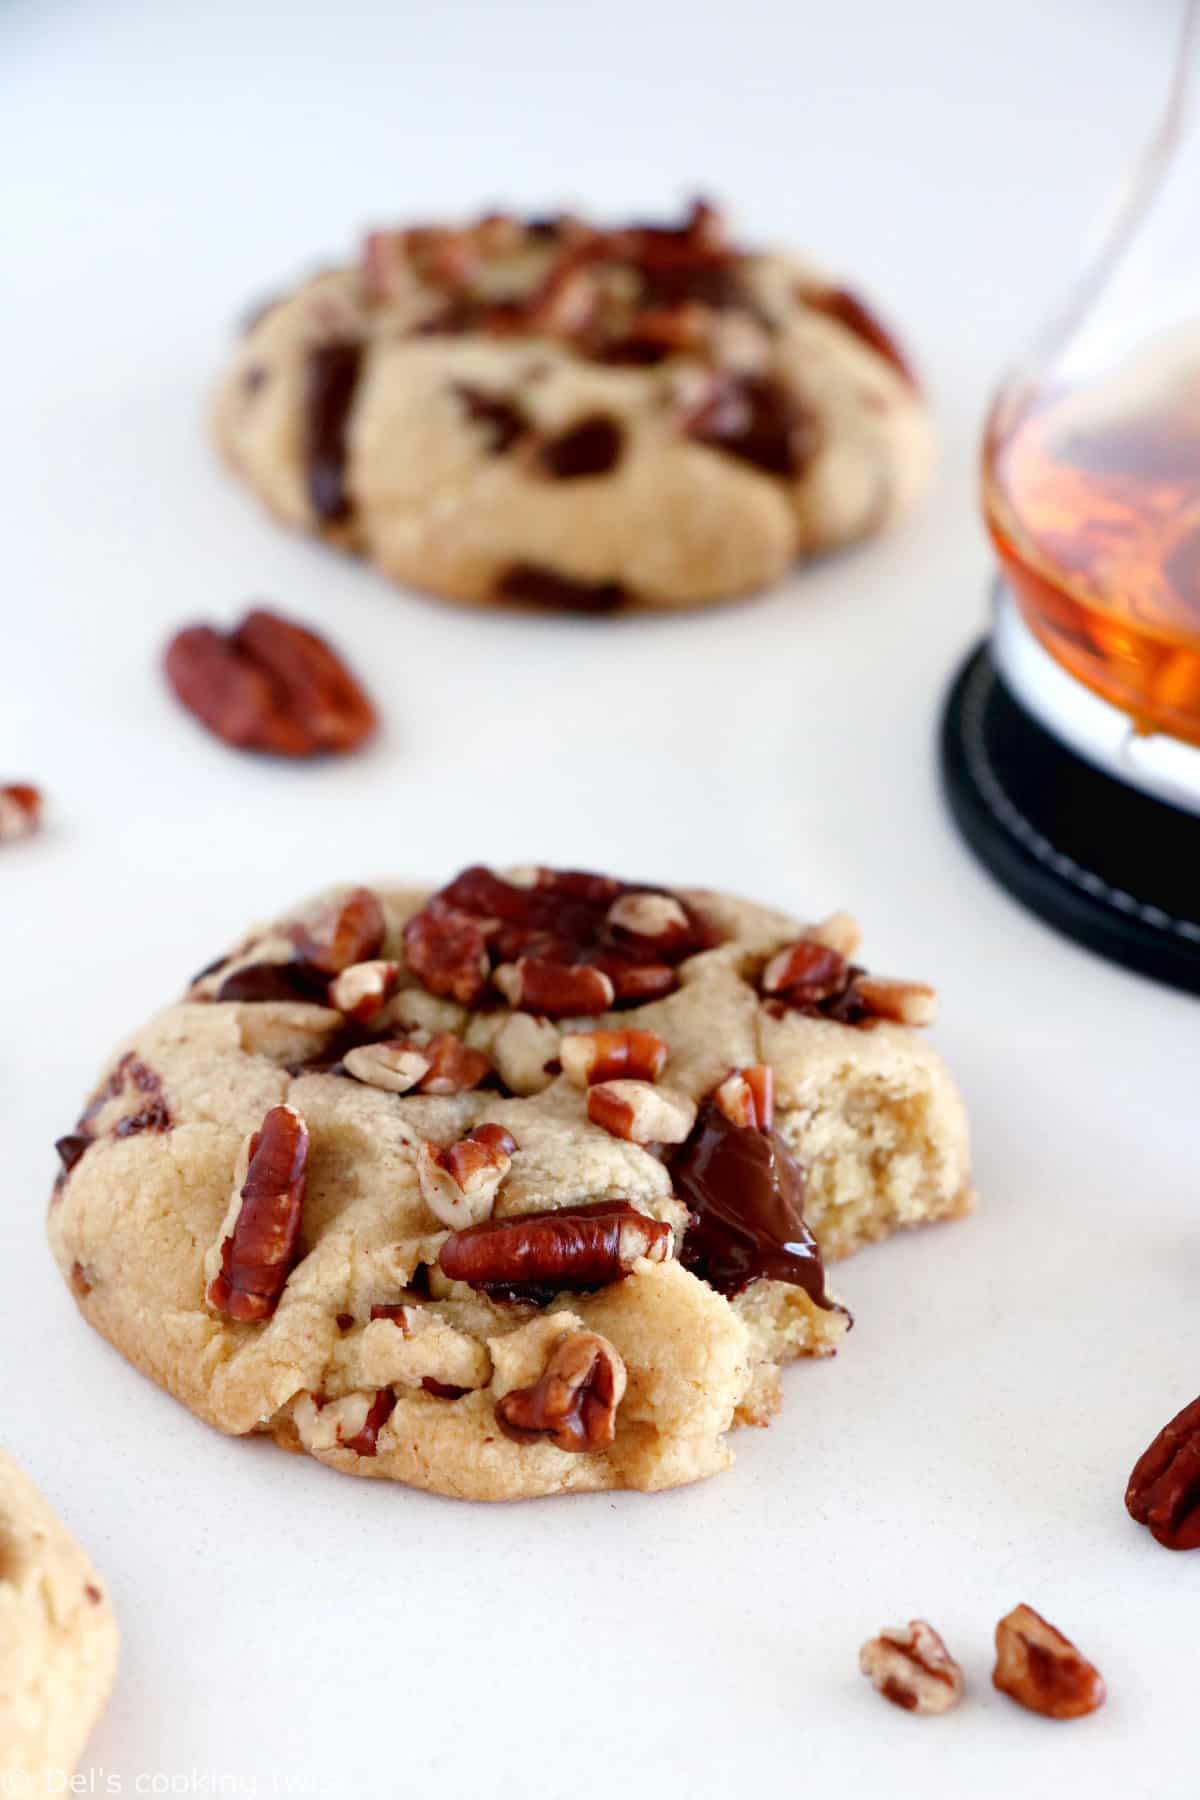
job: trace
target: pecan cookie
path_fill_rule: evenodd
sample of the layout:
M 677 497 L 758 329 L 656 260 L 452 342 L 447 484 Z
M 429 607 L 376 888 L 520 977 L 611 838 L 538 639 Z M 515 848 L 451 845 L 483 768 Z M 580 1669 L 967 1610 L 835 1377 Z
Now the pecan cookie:
M 914 1028 L 932 1017 L 931 989 L 872 976 L 853 961 L 858 929 L 844 914 L 810 927 L 740 899 L 566 872 L 472 868 L 434 895 L 390 888 L 341 890 L 250 936 L 125 1046 L 60 1150 L 49 1228 L 55 1254 L 84 1315 L 137 1365 L 211 1423 L 231 1433 L 264 1432 L 341 1470 L 489 1500 L 604 1487 L 662 1488 L 706 1476 L 731 1462 L 725 1435 L 735 1423 L 765 1423 L 778 1404 L 780 1363 L 834 1352 L 850 1320 L 826 1287 L 824 1263 L 904 1225 L 960 1215 L 971 1205 L 965 1114 L 947 1072 Z
M 0 1450 L 0 1793 L 64 1793 L 87 1736 L 111 1690 L 117 1659 L 117 1627 L 102 1584 L 86 1556 L 27 1477 Z
M 602 230 L 568 216 L 529 222 L 493 214 L 464 229 L 424 228 L 370 233 L 355 265 L 318 274 L 254 318 L 220 386 L 215 430 L 222 453 L 279 518 L 368 556 L 393 578 L 452 599 L 605 612 L 629 605 L 685 608 L 752 591 L 780 576 L 795 559 L 877 533 L 901 516 L 925 484 L 931 435 L 913 376 L 890 336 L 859 300 L 806 263 L 733 246 L 717 213 L 698 202 L 681 225 Z

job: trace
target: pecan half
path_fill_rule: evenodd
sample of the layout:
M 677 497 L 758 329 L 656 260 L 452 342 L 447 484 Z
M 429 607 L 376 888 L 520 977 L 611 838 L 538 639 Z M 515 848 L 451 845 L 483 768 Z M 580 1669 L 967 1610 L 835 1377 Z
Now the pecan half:
M 268 1318 L 274 1311 L 297 1256 L 306 1181 L 308 1132 L 302 1115 L 292 1107 L 281 1105 L 268 1110 L 258 1131 L 248 1139 L 246 1173 L 236 1200 L 236 1209 L 220 1247 L 220 1270 L 210 1283 L 206 1297 L 214 1309 L 237 1321 L 252 1322 Z
M 963 1692 L 963 1673 L 936 1630 L 923 1620 L 913 1620 L 905 1627 L 884 1628 L 877 1637 L 864 1644 L 859 1652 L 859 1667 L 883 1696 L 901 1708 L 923 1714 L 943 1713 L 957 1704 Z
M 755 1065 L 733 1070 L 713 1092 L 712 1098 L 725 1117 L 736 1127 L 767 1132 L 773 1130 L 775 1081 L 773 1069 L 768 1065 Z
M 608 1340 L 596 1333 L 573 1333 L 564 1336 L 552 1352 L 541 1377 L 531 1386 L 512 1390 L 496 1402 L 496 1416 L 504 1435 L 524 1444 L 546 1437 L 560 1450 L 573 1453 L 602 1450 L 613 1443 L 616 1413 L 626 1388 L 626 1369 L 620 1354 Z
M 184 628 L 170 641 L 165 654 L 166 675 L 179 701 L 214 734 L 232 747 L 296 758 L 353 751 L 376 729 L 376 713 L 364 690 L 326 642 L 302 626 L 260 608 L 249 613 L 230 634 L 202 625 Z
M 1173 1551 L 1200 1548 L 1200 1397 L 1185 1407 L 1166 1424 L 1134 1466 L 1128 1484 L 1124 1503 L 1133 1519 L 1147 1526 L 1156 1541 Z
M 634 1029 L 565 1034 L 559 1043 L 558 1052 L 563 1072 L 571 1083 L 579 1087 L 626 1077 L 641 1081 L 656 1082 L 670 1053 L 667 1043 L 655 1033 Z
M 696 1104 L 683 1093 L 663 1089 L 646 1082 L 634 1080 L 616 1080 L 590 1086 L 587 1097 L 587 1115 L 590 1121 L 617 1137 L 639 1144 L 679 1144 L 687 1138 L 695 1122 Z
M 376 957 L 384 938 L 386 922 L 377 896 L 367 887 L 357 887 L 325 909 L 312 923 L 299 923 L 292 927 L 289 934 L 302 962 L 326 976 L 332 977 L 355 965 Z
M 1099 1671 L 1056 1629 L 1028 1605 L 1019 1605 L 996 1625 L 995 1637 L 997 1657 L 993 1677 L 995 1687 L 1029 1710 L 1054 1719 L 1073 1719 L 1095 1711 L 1105 1701 L 1106 1689 Z
M 671 1227 L 638 1211 L 626 1200 L 606 1200 L 550 1211 L 515 1214 L 455 1232 L 443 1243 L 437 1260 L 445 1276 L 484 1289 L 502 1289 L 507 1295 L 538 1300 L 561 1291 L 582 1291 L 602 1287 L 625 1277 L 640 1257 L 663 1262 L 670 1255 Z
M 387 960 L 375 959 L 353 963 L 334 978 L 329 985 L 328 998 L 332 1007 L 360 1023 L 366 1023 L 379 1012 L 395 990 L 399 974 L 399 965 Z
M 410 967 L 424 987 L 433 993 L 469 1006 L 480 997 L 488 976 L 489 964 L 485 937 L 478 920 L 435 895 L 420 911 L 406 922 L 403 933 L 405 948 Z
M 354 1435 L 349 1437 L 339 1436 L 341 1446 L 361 1456 L 374 1457 L 377 1453 L 378 1434 L 390 1417 L 396 1405 L 396 1396 L 392 1388 L 380 1388 L 376 1393 L 362 1425 Z
M 40 826 L 42 813 L 42 795 L 34 785 L 23 783 L 11 783 L 0 787 L 0 843 L 12 842 L 34 834 Z
M 476 1224 L 490 1214 L 496 1195 L 510 1167 L 518 1144 L 501 1126 L 486 1124 L 474 1128 L 467 1136 L 446 1148 L 425 1140 L 417 1153 L 417 1174 L 422 1196 L 438 1220 L 456 1230 Z

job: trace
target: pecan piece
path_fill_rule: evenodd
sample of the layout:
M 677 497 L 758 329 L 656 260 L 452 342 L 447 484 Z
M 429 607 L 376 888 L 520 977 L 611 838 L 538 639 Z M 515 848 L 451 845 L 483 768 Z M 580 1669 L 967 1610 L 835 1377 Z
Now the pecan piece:
M 23 783 L 12 783 L 0 787 L 0 843 L 12 842 L 34 834 L 40 826 L 42 811 L 42 795 L 34 785 Z
M 1054 1719 L 1072 1719 L 1095 1711 L 1105 1700 L 1107 1689 L 1099 1672 L 1068 1639 L 1029 1606 L 1021 1604 L 997 1623 L 995 1634 L 997 1658 L 993 1676 L 994 1686 L 1028 1709 Z
M 374 893 L 366 887 L 358 887 L 328 907 L 312 924 L 300 923 L 292 927 L 289 934 L 302 961 L 310 968 L 331 977 L 376 957 L 384 939 L 385 923 L 382 907 Z
M 854 979 L 853 988 L 855 995 L 870 1017 L 887 1020 L 913 1027 L 925 1026 L 933 1023 L 936 1017 L 937 1004 L 935 990 L 927 984 L 860 973 Z
M 358 747 L 376 728 L 375 710 L 362 688 L 326 642 L 302 626 L 260 608 L 249 613 L 230 634 L 202 625 L 184 628 L 170 641 L 165 654 L 166 675 L 179 701 L 214 734 L 233 747 L 295 758 L 348 752 Z
M 456 1230 L 476 1224 L 489 1216 L 498 1190 L 508 1172 L 517 1144 L 510 1134 L 497 1124 L 483 1124 L 473 1129 L 466 1137 L 445 1148 L 426 1140 L 417 1151 L 417 1174 L 422 1196 L 437 1219 Z
M 650 1083 L 634 1080 L 617 1080 L 590 1086 L 587 1098 L 587 1117 L 615 1137 L 643 1145 L 652 1143 L 681 1144 L 689 1135 L 696 1118 L 696 1104 L 684 1094 L 659 1088 Z
M 901 1708 L 923 1714 L 943 1713 L 957 1704 L 963 1691 L 962 1671 L 937 1632 L 924 1620 L 913 1620 L 905 1627 L 884 1628 L 877 1637 L 864 1644 L 859 1652 L 859 1667 L 883 1696 Z
M 424 987 L 432 993 L 469 1005 L 478 999 L 487 980 L 489 965 L 484 934 L 479 923 L 467 913 L 435 896 L 423 909 L 406 922 L 403 933 L 405 948 L 410 967 Z
M 618 931 L 640 939 L 673 944 L 684 941 L 691 932 L 691 924 L 683 905 L 672 896 L 662 893 L 634 891 L 620 896 L 608 910 L 607 923 Z
M 342 1061 L 347 1073 L 363 1083 L 389 1092 L 406 1093 L 417 1087 L 430 1068 L 430 1062 L 424 1048 L 410 1038 L 398 1038 L 355 1047 L 345 1052 Z
M 780 951 L 770 959 L 763 971 L 761 986 L 764 994 L 784 997 L 788 1004 L 814 1006 L 844 991 L 850 977 L 850 969 L 845 957 L 828 945 L 806 938 Z
M 367 1023 L 383 1006 L 395 991 L 399 974 L 399 965 L 388 960 L 374 959 L 351 964 L 331 981 L 328 992 L 330 1006 L 360 1023 Z
M 366 1414 L 363 1424 L 353 1436 L 343 1437 L 339 1429 L 339 1441 L 343 1447 L 361 1456 L 374 1457 L 377 1453 L 377 1441 L 379 1432 L 390 1417 L 396 1405 L 396 1396 L 393 1390 L 385 1387 L 378 1390 Z
M 656 1081 L 667 1060 L 669 1048 L 665 1040 L 652 1032 L 633 1029 L 564 1034 L 557 1049 L 563 1072 L 571 1083 L 579 1087 L 626 1077 L 649 1082 Z
M 626 1370 L 622 1357 L 609 1340 L 593 1332 L 565 1334 L 553 1351 L 539 1380 L 529 1387 L 513 1389 L 496 1402 L 496 1416 L 504 1435 L 524 1444 L 546 1436 L 560 1450 L 575 1453 L 601 1450 L 613 1443 L 616 1413 L 626 1390 Z
M 741 1128 L 770 1132 L 774 1127 L 774 1070 L 768 1065 L 754 1065 L 734 1070 L 713 1091 L 712 1099 L 731 1124 Z
M 1129 1479 L 1124 1503 L 1132 1518 L 1148 1527 L 1156 1541 L 1173 1551 L 1200 1548 L 1200 1398 L 1195 1399 L 1169 1421 L 1138 1460 Z
M 670 1255 L 671 1227 L 638 1211 L 626 1200 L 605 1200 L 549 1211 L 514 1214 L 457 1231 L 443 1243 L 437 1260 L 446 1277 L 476 1287 L 501 1289 L 515 1297 L 600 1288 L 625 1277 L 640 1257 L 663 1262 Z
M 418 1084 L 421 1092 L 436 1095 L 456 1094 L 477 1087 L 491 1071 L 489 1059 L 483 1052 L 467 1046 L 452 1032 L 439 1032 L 423 1046 L 422 1054 L 428 1059 L 429 1067 Z
M 220 1250 L 220 1267 L 206 1291 L 210 1306 L 236 1321 L 251 1322 L 267 1319 L 274 1311 L 297 1256 L 305 1191 L 308 1135 L 303 1116 L 292 1107 L 281 1105 L 268 1110 L 259 1129 L 247 1140 L 245 1173 L 225 1225 Z
M 614 1000 L 614 985 L 609 976 L 591 965 L 570 966 L 532 957 L 521 957 L 514 963 L 500 965 L 493 972 L 493 981 L 515 1009 L 524 1009 L 552 1018 L 556 1017 L 593 1015 L 607 1010 Z

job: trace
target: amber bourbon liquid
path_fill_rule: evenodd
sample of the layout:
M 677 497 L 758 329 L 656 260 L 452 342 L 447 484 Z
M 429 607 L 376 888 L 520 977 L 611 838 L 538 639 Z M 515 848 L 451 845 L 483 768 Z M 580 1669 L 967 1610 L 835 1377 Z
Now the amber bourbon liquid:
M 1141 731 L 1162 731 L 1200 745 L 1200 325 L 1143 352 L 1114 374 L 1082 388 L 1044 397 L 1003 429 L 993 421 L 984 450 L 983 495 L 987 523 L 1023 615 L 1034 633 L 1060 664 L 1104 698 L 1123 710 Z

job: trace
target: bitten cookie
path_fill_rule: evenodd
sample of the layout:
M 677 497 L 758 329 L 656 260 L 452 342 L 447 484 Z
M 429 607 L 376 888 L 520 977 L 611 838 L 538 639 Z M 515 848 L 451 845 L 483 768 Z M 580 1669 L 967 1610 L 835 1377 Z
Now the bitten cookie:
M 458 601 L 515 603 L 603 614 L 627 605 L 687 608 L 754 591 L 780 576 L 795 559 L 878 533 L 904 514 L 924 485 L 930 461 L 931 435 L 913 376 L 888 333 L 858 299 L 810 266 L 782 255 L 745 252 L 730 242 L 719 214 L 698 203 L 681 226 L 603 230 L 567 216 L 529 223 L 494 214 L 465 229 L 424 228 L 370 233 L 356 265 L 319 274 L 261 312 L 243 337 L 221 383 L 214 426 L 222 453 L 278 518 L 364 554 L 395 579 Z
M 0 1794 L 65 1793 L 86 1739 L 110 1692 L 117 1662 L 118 1630 L 104 1588 L 90 1562 L 28 1478 L 0 1450 Z
M 339 1469 L 478 1499 L 512 1498 L 582 1489 L 671 1487 L 727 1467 L 731 1425 L 766 1422 L 778 1404 L 780 1363 L 835 1351 L 849 1317 L 827 1290 L 823 1264 L 901 1226 L 961 1215 L 971 1204 L 964 1109 L 943 1066 L 914 1028 L 933 1015 L 929 988 L 874 977 L 852 962 L 858 931 L 845 914 L 810 927 L 740 899 L 531 867 L 497 874 L 475 867 L 435 894 L 388 888 L 343 890 L 251 935 L 124 1047 L 59 1152 L 62 1164 L 48 1222 L 54 1252 L 84 1315 L 138 1367 L 228 1433 L 264 1432 Z

